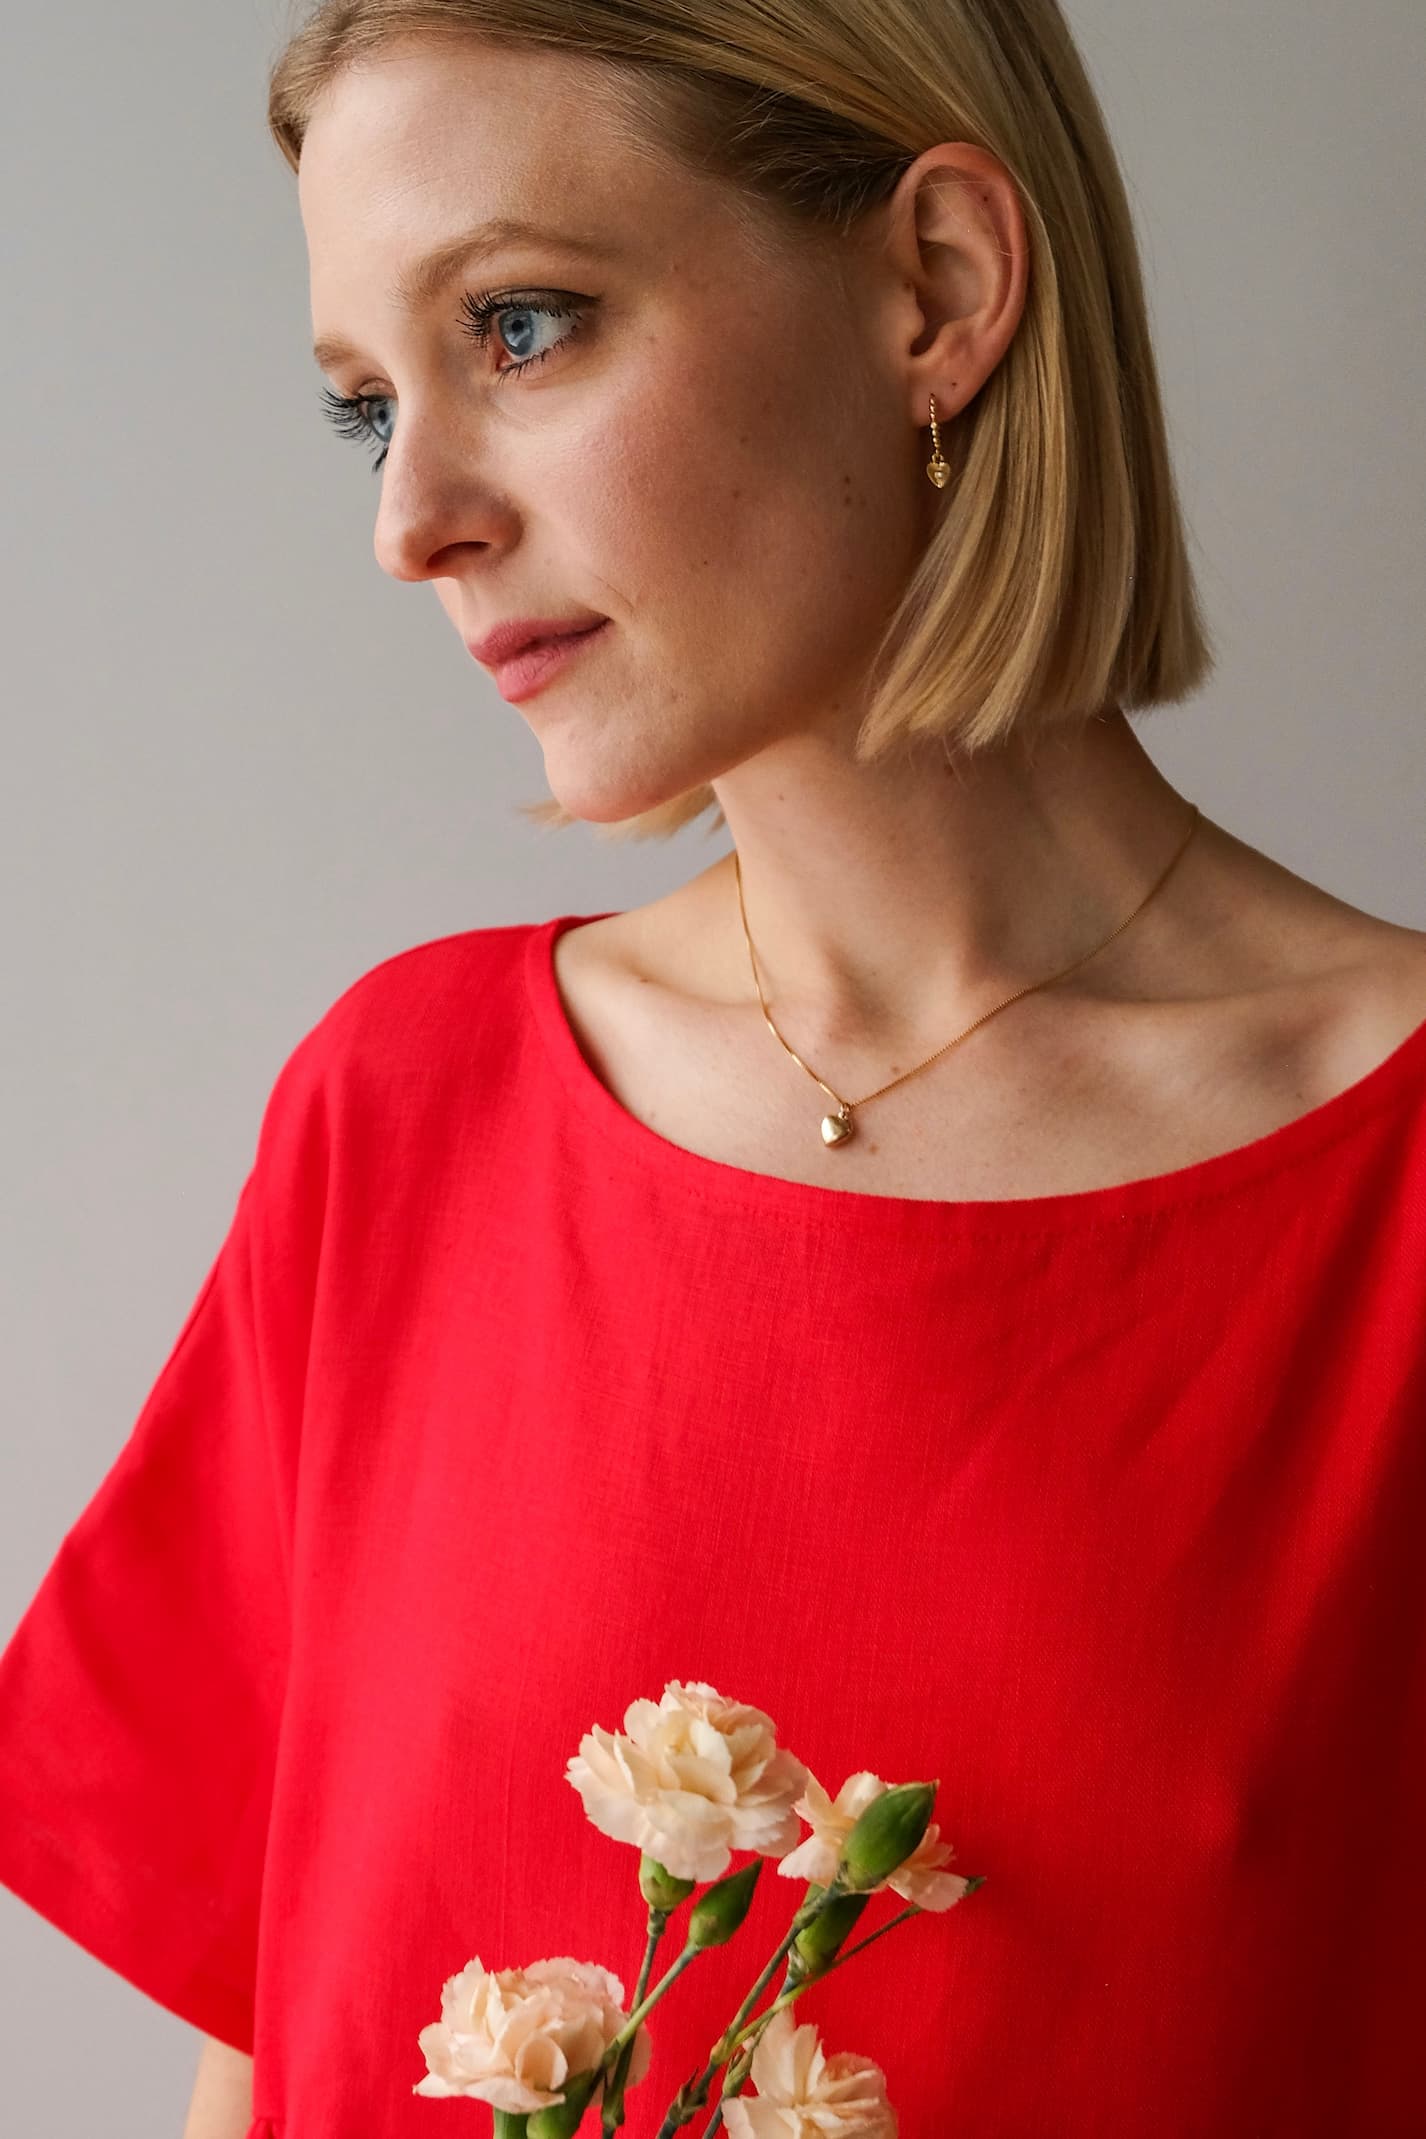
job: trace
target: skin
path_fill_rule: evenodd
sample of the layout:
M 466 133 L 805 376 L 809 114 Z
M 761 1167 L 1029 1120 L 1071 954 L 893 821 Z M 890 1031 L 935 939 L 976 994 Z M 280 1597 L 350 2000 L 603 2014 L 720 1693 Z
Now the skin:
M 316 333 L 350 345 L 326 372 L 337 392 L 371 397 L 390 434 L 374 534 L 377 562 L 397 580 L 429 583 L 461 638 L 522 615 L 604 614 L 613 628 L 518 710 L 540 742 L 550 791 L 584 820 L 607 823 L 711 782 L 737 849 L 763 990 L 787 1039 L 842 1095 L 861 1097 L 920 1061 L 1007 996 L 1059 971 L 1111 936 L 1167 865 L 1189 824 L 1189 801 L 1159 771 L 1119 707 L 1047 741 L 961 762 L 930 742 L 875 767 L 854 762 L 867 660 L 944 500 L 925 477 L 930 396 L 948 424 L 1003 359 L 1023 313 L 1030 259 L 1016 187 L 996 158 L 963 142 L 929 147 L 850 238 L 756 232 L 720 184 L 647 151 L 620 124 L 596 65 L 567 55 L 412 42 L 338 79 L 315 112 L 298 175 Z M 566 934 L 556 954 L 561 990 L 585 1054 L 624 1104 L 679 1143 L 762 1170 L 899 1193 L 1017 1195 L 1162 1170 L 1263 1133 L 1366 1073 L 1426 1017 L 1426 936 L 1336 900 L 1205 819 L 1164 890 L 1125 933 L 1062 986 L 1030 995 L 952 1060 L 882 1098 L 834 1159 L 806 1139 L 827 1101 L 769 1037 L 754 991 L 729 854 L 661 900 Z M 398 274 L 443 239 L 500 214 L 600 236 L 618 257 L 592 266 L 543 243 L 504 250 L 411 313 L 388 299 Z M 566 321 L 507 311 L 480 349 L 459 325 L 461 292 L 573 292 L 591 302 L 580 332 L 560 345 Z M 508 371 L 532 348 L 552 352 L 521 376 Z
M 194 2086 L 183 2128 L 182 2139 L 245 2139 L 253 2117 L 254 2064 L 252 2057 L 213 2037 L 200 2034 L 200 2051 Z

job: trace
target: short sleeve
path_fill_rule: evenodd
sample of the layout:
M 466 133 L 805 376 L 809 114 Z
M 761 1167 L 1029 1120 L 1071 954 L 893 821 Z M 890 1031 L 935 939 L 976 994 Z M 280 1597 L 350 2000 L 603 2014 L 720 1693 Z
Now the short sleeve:
M 70 1530 L 0 1658 L 0 1882 L 109 1968 L 199 2029 L 251 2054 L 264 1862 L 289 1652 L 291 1528 L 286 1482 L 295 1468 L 290 1390 L 312 1297 L 304 1272 L 321 1182 L 301 1177 L 305 1141 L 294 1120 L 294 1056 L 269 1101 L 257 1161 L 242 1187 L 227 1234 L 122 1449 Z

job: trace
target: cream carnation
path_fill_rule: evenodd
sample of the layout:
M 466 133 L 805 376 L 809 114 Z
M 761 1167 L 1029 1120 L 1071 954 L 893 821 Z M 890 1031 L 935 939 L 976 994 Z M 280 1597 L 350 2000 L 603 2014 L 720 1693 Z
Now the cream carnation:
M 418 2038 L 429 2072 L 411 2091 L 426 2096 L 470 2095 L 506 2112 L 527 2113 L 561 2102 L 566 2081 L 598 2068 L 608 2047 L 627 2021 L 620 1978 L 601 1967 L 563 1957 L 536 1962 L 527 1968 L 487 1972 L 477 1957 L 443 1983 L 441 2019 L 422 2028 Z M 637 2031 L 626 2082 L 632 2087 L 647 2073 L 652 2046 L 646 2026 Z
M 749 2074 L 758 2091 L 755 2097 L 732 2096 L 723 2103 L 723 2121 L 730 2139 L 894 2139 L 898 2129 L 897 2115 L 886 2097 L 884 2072 L 871 2059 L 844 2052 L 825 2058 L 814 2024 L 795 2025 L 791 2008 L 783 2007 L 767 2025 L 753 2053 Z
M 707 1683 L 671 1681 L 658 1702 L 637 1699 L 625 1710 L 623 1734 L 597 1728 L 585 1735 L 565 1771 L 594 1825 L 609 1837 L 635 1845 L 679 1878 L 702 1882 L 722 1876 L 735 1849 L 776 1856 L 796 1840 L 799 1830 L 794 1800 L 808 1778 L 803 1764 L 777 1745 L 773 1721 L 759 1709 L 723 1698 Z
M 804 1794 L 796 1800 L 795 1809 L 814 1830 L 777 1867 L 779 1874 L 825 1885 L 831 1882 L 848 1833 L 862 1812 L 889 1787 L 884 1781 L 866 1770 L 849 1776 L 833 1801 L 809 1773 Z M 971 1884 L 965 1877 L 935 1869 L 955 1855 L 952 1847 L 938 1841 L 939 1827 L 932 1821 L 914 1852 L 882 1884 L 927 1911 L 944 1911 L 962 1898 Z

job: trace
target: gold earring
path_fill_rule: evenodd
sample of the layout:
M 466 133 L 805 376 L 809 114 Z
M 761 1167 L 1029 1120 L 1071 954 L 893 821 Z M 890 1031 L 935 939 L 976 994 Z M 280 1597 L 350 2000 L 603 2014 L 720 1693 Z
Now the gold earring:
M 942 456 L 933 395 L 930 400 L 930 425 L 932 430 L 934 450 L 932 459 L 927 465 L 926 472 L 931 481 L 941 490 L 947 485 L 951 471 L 949 465 Z

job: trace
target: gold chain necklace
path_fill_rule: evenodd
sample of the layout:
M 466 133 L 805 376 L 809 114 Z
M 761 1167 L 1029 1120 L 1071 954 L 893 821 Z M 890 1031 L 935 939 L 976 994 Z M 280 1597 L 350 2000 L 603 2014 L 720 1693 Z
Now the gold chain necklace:
M 1033 991 L 1048 986 L 1088 962 L 1128 927 L 1164 884 L 1189 844 L 1200 820 L 1200 808 L 1194 804 L 1187 833 L 1164 871 L 1130 915 L 1102 942 L 1069 965 L 1004 999 L 921 1063 L 856 1102 L 844 1099 L 809 1067 L 783 1037 L 774 1024 L 762 990 L 755 953 L 746 918 L 739 856 L 735 846 L 734 857 L 740 912 L 760 1004 L 769 1029 L 795 1062 L 837 1103 L 837 1112 L 823 1116 L 820 1133 L 825 1144 L 833 1149 L 850 1139 L 855 1132 L 851 1110 L 868 1103 L 933 1063 L 995 1015 Z

